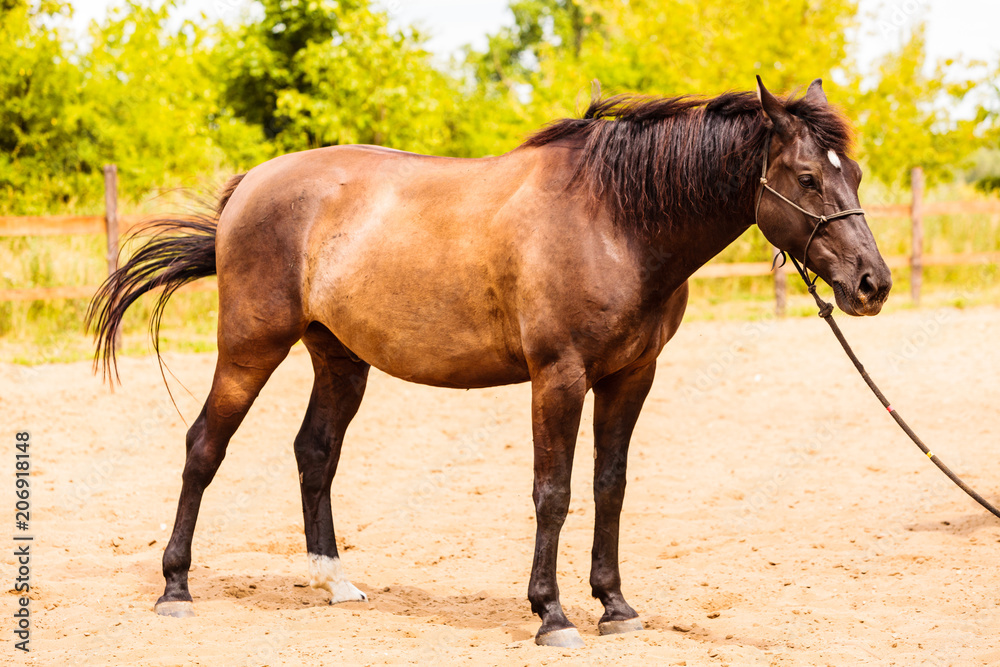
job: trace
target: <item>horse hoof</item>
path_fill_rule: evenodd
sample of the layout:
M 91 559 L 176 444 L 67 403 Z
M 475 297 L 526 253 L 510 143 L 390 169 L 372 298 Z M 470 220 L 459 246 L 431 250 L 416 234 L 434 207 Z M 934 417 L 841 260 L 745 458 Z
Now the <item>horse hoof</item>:
M 600 622 L 598 627 L 600 635 L 622 634 L 631 632 L 640 631 L 644 629 L 642 622 L 638 617 L 626 620 Z
M 368 596 L 349 582 L 345 580 L 334 586 L 328 586 L 327 589 L 331 594 L 330 605 L 335 605 L 340 603 L 357 601 L 364 602 L 368 601 Z
M 188 601 L 164 601 L 156 604 L 154 608 L 157 615 L 176 618 L 183 618 L 194 617 L 195 613 L 192 602 Z
M 583 648 L 585 645 L 576 628 L 565 628 L 536 636 L 535 643 L 541 646 L 547 646 L 565 648 Z

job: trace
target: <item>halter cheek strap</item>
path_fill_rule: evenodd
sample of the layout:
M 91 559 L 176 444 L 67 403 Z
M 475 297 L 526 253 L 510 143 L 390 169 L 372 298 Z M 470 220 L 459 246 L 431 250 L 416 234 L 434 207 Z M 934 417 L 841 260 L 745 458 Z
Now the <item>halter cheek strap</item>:
M 817 221 L 805 244 L 801 266 L 793 255 L 790 255 L 797 269 L 809 286 L 815 285 L 815 279 L 810 279 L 808 272 L 808 250 L 819 229 L 826 223 L 833 220 L 859 214 L 864 215 L 864 210 L 859 208 L 842 210 L 829 215 L 818 215 L 803 208 L 771 187 L 768 182 L 767 176 L 769 152 L 772 135 L 768 134 L 764 148 L 763 166 L 760 181 L 761 187 L 758 192 L 755 207 L 755 225 L 758 221 L 759 209 L 764 190 L 769 191 L 795 209 Z M 774 258 L 776 263 L 778 256 L 784 256 L 785 251 L 781 251 L 779 255 Z

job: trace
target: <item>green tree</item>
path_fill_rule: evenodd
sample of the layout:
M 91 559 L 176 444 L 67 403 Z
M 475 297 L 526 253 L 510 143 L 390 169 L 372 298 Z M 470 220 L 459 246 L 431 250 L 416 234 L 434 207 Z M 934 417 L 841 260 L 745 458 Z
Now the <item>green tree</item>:
M 188 22 L 171 29 L 170 14 L 175 8 L 171 1 L 154 8 L 134 0 L 112 8 L 105 23 L 91 27 L 92 48 L 82 60 L 86 81 L 83 87 L 87 113 L 98 121 L 78 142 L 81 159 L 89 163 L 111 161 L 119 164 L 122 186 L 132 197 L 142 197 L 153 188 L 195 183 L 199 177 L 252 166 L 271 153 L 260 131 L 235 118 L 232 112 L 222 106 L 217 58 L 213 51 L 216 41 L 206 28 Z
M 510 3 L 516 23 L 490 37 L 486 52 L 468 52 L 467 70 L 476 80 L 480 97 L 506 101 L 508 126 L 501 139 L 524 134 L 546 120 L 579 112 L 589 96 L 590 81 L 597 78 L 607 92 L 630 92 L 669 95 L 751 89 L 757 72 L 774 90 L 783 90 L 839 70 L 847 57 L 846 29 L 856 24 L 857 5 L 853 0 L 833 0 L 821 3 L 805 0 L 771 3 L 765 11 L 753 0 L 705 0 L 695 3 L 682 0 L 517 0 Z
M 1000 192 L 1000 146 L 1000 60 L 998 60 L 991 73 L 982 85 L 986 99 L 980 106 L 977 116 L 977 120 L 983 144 L 990 149 L 994 159 L 994 165 L 986 174 L 979 177 L 976 182 L 976 187 L 984 192 Z
M 434 67 L 431 56 L 422 46 L 424 39 L 416 30 L 391 30 L 386 15 L 373 9 L 367 0 L 295 2 L 288 0 L 263 0 L 264 18 L 259 22 L 246 24 L 223 47 L 224 71 L 229 73 L 225 83 L 225 99 L 238 116 L 259 127 L 281 152 L 338 144 L 373 143 L 408 150 L 465 155 L 457 118 L 463 111 L 457 82 Z
M 954 64 L 951 60 L 938 63 L 932 72 L 928 72 L 926 53 L 925 26 L 916 27 L 898 51 L 888 53 L 879 64 L 876 83 L 857 95 L 851 106 L 856 112 L 857 124 L 862 141 L 861 155 L 869 171 L 874 178 L 890 186 L 909 183 L 911 168 L 923 167 L 929 186 L 952 178 L 954 171 L 979 144 L 973 133 L 974 121 L 955 122 L 951 117 L 955 102 L 975 86 L 976 82 L 971 80 L 948 83 Z
M 101 174 L 104 163 L 118 163 L 124 195 L 139 200 L 157 188 L 200 183 L 207 176 L 255 164 L 271 153 L 260 132 L 234 117 L 220 102 L 218 62 L 213 50 L 217 40 L 203 27 L 188 23 L 171 29 L 168 15 L 176 8 L 171 1 L 154 8 L 134 0 L 112 7 L 105 21 L 92 24 L 86 48 L 70 44 L 66 24 L 70 11 L 67 4 L 53 0 L 34 2 L 8 0 L 0 19 L 0 59 L 8 65 L 0 71 L 0 210 L 9 214 L 49 212 L 61 209 L 84 209 L 98 207 L 103 189 Z
M 81 164 L 73 147 L 81 120 L 79 116 L 81 73 L 71 62 L 70 53 L 60 38 L 69 10 L 67 3 L 53 1 L 31 2 L 5 0 L 0 15 L 0 60 L 5 64 L 0 70 L 0 211 L 7 213 L 33 213 L 45 210 L 52 201 L 68 202 L 76 197 L 90 165 Z

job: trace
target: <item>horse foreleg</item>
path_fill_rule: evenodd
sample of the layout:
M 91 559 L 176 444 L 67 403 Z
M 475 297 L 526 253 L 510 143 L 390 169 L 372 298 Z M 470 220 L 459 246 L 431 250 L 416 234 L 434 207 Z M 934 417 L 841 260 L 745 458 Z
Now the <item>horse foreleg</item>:
M 606 609 L 599 623 L 600 635 L 619 633 L 643 629 L 636 612 L 625 600 L 622 593 L 618 554 L 620 517 L 626 485 L 627 454 L 632 432 L 646 396 L 653 382 L 655 367 L 654 362 L 635 369 L 626 369 L 595 383 L 595 450 L 594 493 L 596 510 L 590 581 L 593 596 L 599 599 Z
M 252 365 L 243 362 L 244 357 L 235 357 L 221 348 L 211 391 L 199 416 L 189 429 L 186 442 L 187 452 L 176 516 L 171 537 L 164 552 L 162 563 L 163 573 L 166 583 L 164 593 L 154 606 L 159 615 L 181 617 L 194 615 L 188 584 L 188 573 L 191 563 L 191 544 L 203 494 L 215 475 L 224 458 L 229 441 L 272 372 L 287 355 L 288 347 L 282 346 L 266 350 L 255 350 Z
M 344 358 L 328 356 L 321 345 L 313 344 L 308 337 L 306 343 L 312 356 L 315 373 L 314 385 L 304 421 L 294 443 L 299 474 L 311 586 L 329 591 L 331 604 L 367 599 L 366 595 L 349 582 L 342 568 L 336 543 L 331 506 L 331 485 L 337 469 L 344 435 L 348 425 L 357 412 L 363 396 L 369 368 L 368 364 Z
M 564 614 L 560 601 L 556 576 L 559 534 L 566 517 L 570 502 L 570 483 L 574 451 L 584 398 L 587 389 L 583 370 L 578 368 L 563 368 L 553 365 L 532 376 L 532 418 L 534 450 L 534 478 L 533 497 L 536 513 L 536 542 L 528 595 L 532 610 L 542 618 L 542 624 L 536 636 L 536 644 L 566 647 L 582 647 L 583 643 L 577 631 Z

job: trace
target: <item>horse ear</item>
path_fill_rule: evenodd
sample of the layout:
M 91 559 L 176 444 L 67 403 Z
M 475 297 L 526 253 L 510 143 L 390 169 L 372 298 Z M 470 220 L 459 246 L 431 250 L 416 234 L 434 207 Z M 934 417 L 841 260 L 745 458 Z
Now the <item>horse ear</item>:
M 828 101 L 822 86 L 822 79 L 818 78 L 811 83 L 804 98 L 809 103 L 816 106 L 828 106 Z
M 600 80 L 596 78 L 591 81 L 592 89 L 591 102 L 593 103 L 600 102 L 602 94 L 602 90 Z
M 791 115 L 785 108 L 782 102 L 778 99 L 765 88 L 759 75 L 757 77 L 757 94 L 761 104 L 765 117 L 770 123 L 779 135 L 790 136 L 793 130 L 793 120 Z

